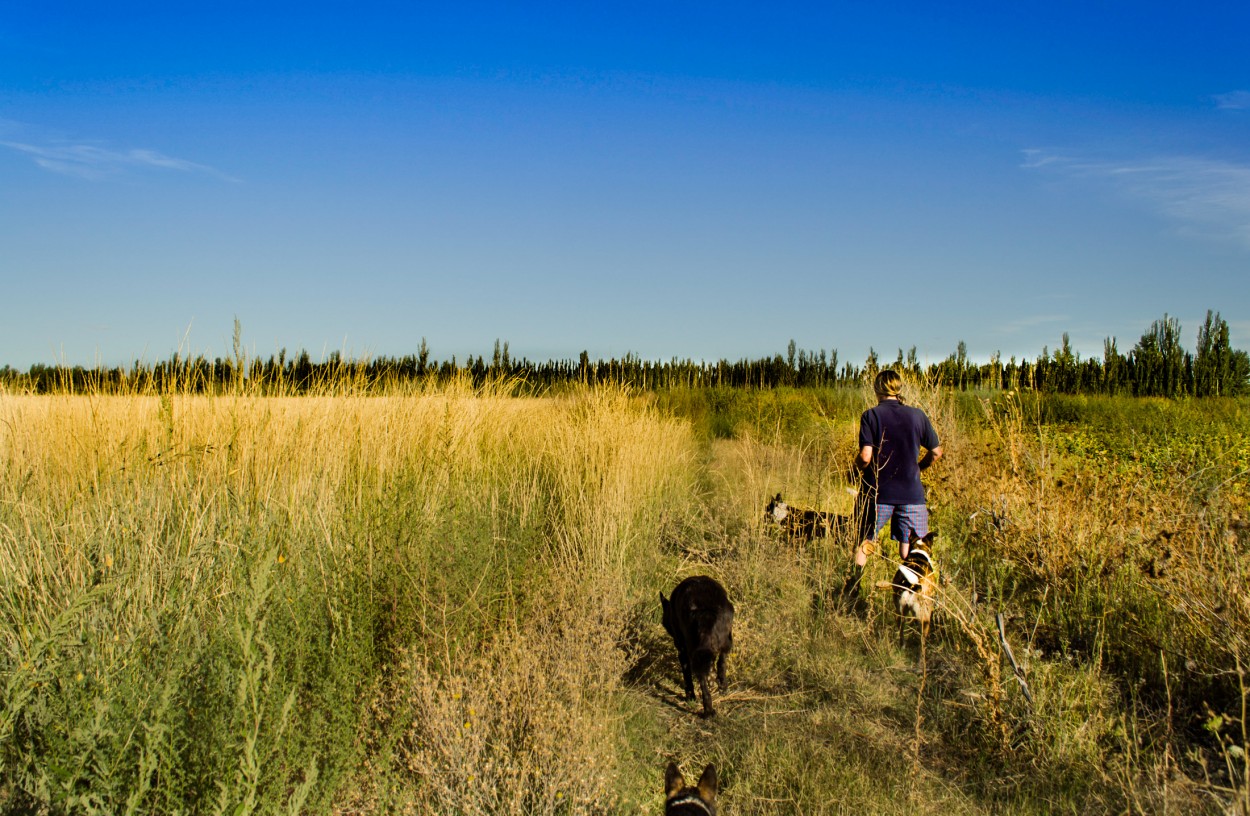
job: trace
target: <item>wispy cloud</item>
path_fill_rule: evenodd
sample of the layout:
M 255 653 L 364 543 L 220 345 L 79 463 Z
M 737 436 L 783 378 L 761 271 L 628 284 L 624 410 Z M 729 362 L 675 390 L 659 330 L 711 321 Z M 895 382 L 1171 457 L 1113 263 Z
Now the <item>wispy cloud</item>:
M 1024 168 L 1108 186 L 1126 198 L 1146 206 L 1175 224 L 1187 234 L 1235 241 L 1250 250 L 1250 166 L 1225 161 L 1185 156 L 1161 157 L 1134 161 L 1095 159 L 1040 150 L 1027 150 L 1025 154 Z
M 1213 96 L 1216 103 L 1217 108 L 1227 110 L 1243 110 L 1250 109 L 1250 91 L 1242 90 L 1238 90 Z
M 51 143 L 39 144 L 23 141 L 0 140 L 0 146 L 29 156 L 38 166 L 55 173 L 91 180 L 100 180 L 117 176 L 129 170 L 156 169 L 208 175 L 229 181 L 237 180 L 209 166 L 170 156 L 148 149 L 113 150 L 89 144 Z

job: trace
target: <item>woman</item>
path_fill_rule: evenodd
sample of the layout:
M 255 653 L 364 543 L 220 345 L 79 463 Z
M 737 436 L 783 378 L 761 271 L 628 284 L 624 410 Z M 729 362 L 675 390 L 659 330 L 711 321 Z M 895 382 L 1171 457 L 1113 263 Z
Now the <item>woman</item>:
M 859 452 L 855 460 L 860 479 L 856 510 L 860 542 L 857 546 L 851 571 L 843 588 L 843 597 L 852 608 L 860 605 L 859 584 L 873 541 L 888 521 L 891 526 L 891 535 L 899 544 L 900 558 L 907 558 L 909 535 L 913 530 L 919 537 L 928 534 L 928 513 L 924 488 L 919 475 L 942 456 L 940 441 L 929 419 L 922 410 L 904 404 L 901 395 L 903 379 L 896 371 L 888 369 L 880 372 L 873 383 L 878 404 L 861 415 L 859 435 Z

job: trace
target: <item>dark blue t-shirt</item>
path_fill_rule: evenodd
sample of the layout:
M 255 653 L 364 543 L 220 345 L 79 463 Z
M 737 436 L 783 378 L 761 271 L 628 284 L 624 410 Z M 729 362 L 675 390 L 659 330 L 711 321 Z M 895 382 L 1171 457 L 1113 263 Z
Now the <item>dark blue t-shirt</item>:
M 918 464 L 920 447 L 931 450 L 940 444 L 936 433 L 923 411 L 894 400 L 886 400 L 861 414 L 859 445 L 873 447 L 873 461 L 862 473 L 863 484 L 860 488 L 876 489 L 876 502 L 893 505 L 925 503 L 925 493 Z

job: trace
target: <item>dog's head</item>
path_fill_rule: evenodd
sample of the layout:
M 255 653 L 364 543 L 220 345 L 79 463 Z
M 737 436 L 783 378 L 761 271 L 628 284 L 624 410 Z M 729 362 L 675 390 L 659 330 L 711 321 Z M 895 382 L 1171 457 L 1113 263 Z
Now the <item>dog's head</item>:
M 931 531 L 923 536 L 918 535 L 913 529 L 909 536 L 909 552 L 918 550 L 922 551 L 931 558 L 933 554 L 933 543 L 938 533 Z
M 715 765 L 707 764 L 696 786 L 686 786 L 685 780 L 674 762 L 670 762 L 666 769 L 664 782 L 666 799 L 665 816 L 715 816 L 718 787 Z
M 782 496 L 779 492 L 775 497 L 771 498 L 765 509 L 765 516 L 775 522 L 780 523 L 784 522 L 789 515 L 790 511 L 789 506 L 782 500 Z
M 932 531 L 921 537 L 912 531 L 909 536 L 909 553 L 900 565 L 896 581 L 899 576 L 909 585 L 920 585 L 924 587 L 924 591 L 932 591 L 932 581 L 927 579 L 936 574 L 936 565 L 933 558 L 932 546 L 937 534 Z

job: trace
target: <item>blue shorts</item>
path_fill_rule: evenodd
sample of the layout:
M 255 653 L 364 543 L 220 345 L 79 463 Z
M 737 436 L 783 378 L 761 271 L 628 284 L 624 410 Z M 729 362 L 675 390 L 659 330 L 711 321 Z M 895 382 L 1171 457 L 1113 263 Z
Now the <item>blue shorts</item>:
M 890 505 L 876 502 L 874 514 L 872 507 L 865 507 L 860 519 L 860 541 L 875 540 L 880 531 L 887 523 L 891 523 L 891 537 L 898 542 L 908 542 L 910 533 L 914 531 L 919 537 L 929 533 L 929 516 L 926 504 Z

